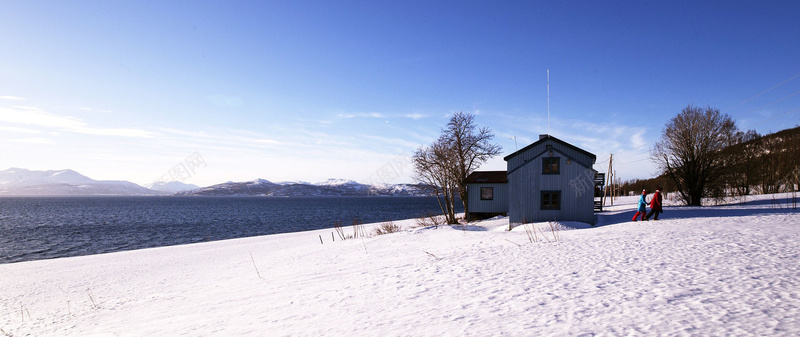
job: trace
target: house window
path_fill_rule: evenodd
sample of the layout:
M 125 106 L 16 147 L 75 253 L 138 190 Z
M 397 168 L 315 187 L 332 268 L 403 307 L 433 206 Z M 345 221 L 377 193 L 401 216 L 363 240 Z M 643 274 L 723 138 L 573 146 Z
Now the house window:
M 493 200 L 493 187 L 481 187 L 481 198 L 479 199 L 484 200 Z
M 541 191 L 541 210 L 560 210 L 561 201 L 560 201 L 561 191 Z
M 559 167 L 560 157 L 544 157 L 543 159 L 542 157 L 543 163 L 542 175 L 543 174 L 559 174 Z

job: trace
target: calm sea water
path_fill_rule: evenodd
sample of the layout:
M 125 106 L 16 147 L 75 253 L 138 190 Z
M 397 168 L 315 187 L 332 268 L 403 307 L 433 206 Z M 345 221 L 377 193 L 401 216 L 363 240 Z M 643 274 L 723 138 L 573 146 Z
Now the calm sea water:
M 0 263 L 5 263 L 110 252 L 280 233 L 301 231 L 333 227 L 338 220 L 348 226 L 357 218 L 362 224 L 420 217 L 430 212 L 439 213 L 439 207 L 434 197 L 306 197 L 284 198 L 260 197 L 4 197 L 0 199 Z

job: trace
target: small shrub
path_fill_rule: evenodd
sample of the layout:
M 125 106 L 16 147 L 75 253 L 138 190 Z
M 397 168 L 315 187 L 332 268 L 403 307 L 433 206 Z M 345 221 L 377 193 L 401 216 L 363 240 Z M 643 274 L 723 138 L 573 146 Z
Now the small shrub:
M 554 241 L 559 242 L 560 240 L 560 230 L 561 226 L 558 222 L 554 221 L 552 221 L 548 222 L 549 226 L 550 226 L 551 232 L 554 238 Z
M 398 225 L 394 224 L 394 223 L 390 221 L 388 222 L 382 223 L 379 227 L 375 229 L 375 234 L 378 235 L 388 234 L 398 232 L 402 230 L 402 228 Z
M 363 224 L 361 223 L 356 219 L 354 219 L 352 224 L 353 230 L 353 237 L 351 238 L 358 238 L 359 236 L 363 237 L 367 237 L 367 233 L 365 229 Z
M 340 221 L 337 221 L 334 227 L 336 232 L 340 238 L 341 240 L 345 240 L 348 238 L 344 233 L 344 231 L 342 225 Z
M 548 242 L 560 242 L 560 235 L 561 225 L 556 221 L 548 221 L 547 226 L 549 227 L 550 233 L 553 239 L 551 240 L 548 236 L 545 230 L 538 226 L 534 223 L 529 223 L 523 219 L 523 225 L 527 236 L 530 242 L 533 243 L 541 242 L 542 238 Z M 537 233 L 537 229 L 539 234 L 541 234 L 541 238 Z
M 437 215 L 432 213 L 428 213 L 428 214 L 416 219 L 416 225 L 419 227 L 433 227 L 438 228 L 438 226 L 445 224 L 445 219 L 443 215 Z
M 538 237 L 536 233 L 536 229 L 535 224 L 529 223 L 524 219 L 523 220 L 523 225 L 529 240 L 531 243 L 535 243 L 539 241 Z
M 349 235 L 344 233 L 344 228 L 341 222 L 337 221 L 334 228 L 339 237 L 343 241 L 349 239 L 354 239 L 359 237 L 366 237 L 368 236 L 363 224 L 362 224 L 356 219 L 354 219 L 352 225 L 353 230 L 353 234 Z

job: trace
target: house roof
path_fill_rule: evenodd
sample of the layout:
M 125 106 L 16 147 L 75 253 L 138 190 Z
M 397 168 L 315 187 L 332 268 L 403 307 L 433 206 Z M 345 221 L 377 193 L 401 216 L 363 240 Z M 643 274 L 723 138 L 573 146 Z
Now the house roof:
M 475 171 L 468 176 L 465 180 L 466 183 L 508 183 L 507 172 L 505 171 Z
M 592 163 L 596 162 L 596 156 L 589 152 L 575 146 L 559 139 L 550 135 L 540 135 L 540 139 L 537 141 L 509 155 L 503 158 L 506 162 L 511 158 L 520 154 L 540 144 L 549 140 L 559 143 L 563 145 L 571 148 L 582 154 L 583 154 L 592 159 Z

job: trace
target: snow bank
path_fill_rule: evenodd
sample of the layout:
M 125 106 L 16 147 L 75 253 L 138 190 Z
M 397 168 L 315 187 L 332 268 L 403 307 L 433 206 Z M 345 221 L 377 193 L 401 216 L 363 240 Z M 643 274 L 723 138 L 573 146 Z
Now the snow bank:
M 507 232 L 508 219 L 498 218 L 468 226 L 412 228 L 414 220 L 395 222 L 406 229 L 399 233 L 340 241 L 332 229 L 88 256 L 0 265 L 0 333 L 9 336 L 170 336 L 174 335 L 331 336 L 411 335 L 415 336 L 630 335 L 796 335 L 800 328 L 800 214 L 761 197 L 740 205 L 697 208 L 667 207 L 660 222 L 630 222 L 634 203 L 621 197 L 611 210 L 598 216 L 597 227 L 566 223 L 558 232 L 559 240 L 531 242 L 522 226 Z

